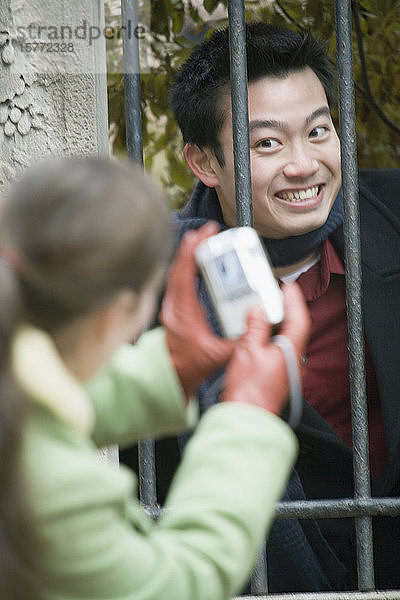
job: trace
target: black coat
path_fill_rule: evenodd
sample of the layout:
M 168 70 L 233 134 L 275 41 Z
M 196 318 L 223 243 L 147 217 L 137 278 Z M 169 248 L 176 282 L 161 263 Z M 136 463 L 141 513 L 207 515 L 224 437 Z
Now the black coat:
M 400 170 L 388 170 L 364 170 L 360 172 L 360 222 L 362 261 L 363 295 L 362 305 L 365 331 L 375 368 L 384 419 L 388 458 L 387 467 L 372 487 L 372 496 L 400 495 Z M 355 563 L 354 519 L 341 519 L 299 520 L 275 520 L 268 542 L 269 592 L 312 591 L 353 589 L 357 587 Z M 352 455 L 350 450 L 329 426 L 305 401 L 303 419 L 297 431 L 300 445 L 299 459 L 285 495 L 284 500 L 353 497 Z M 400 588 L 399 552 L 400 548 L 400 516 L 373 519 L 376 579 L 376 589 Z M 206 220 L 212 218 L 221 221 L 222 215 L 215 199 L 215 194 L 200 184 L 191 200 L 176 217 L 179 237 L 188 229 L 199 227 Z M 344 258 L 343 228 L 339 227 L 330 238 L 340 256 Z M 209 383 L 201 389 L 201 400 L 204 409 L 217 399 L 208 395 Z M 219 329 L 204 291 L 200 289 L 200 294 L 208 309 L 211 323 Z
M 400 495 L 400 455 L 400 170 L 360 172 L 360 226 L 363 292 L 362 305 L 365 334 L 369 344 L 375 369 L 383 414 L 388 455 L 387 465 L 377 481 L 372 483 L 372 496 Z M 305 402 L 303 419 L 298 431 L 300 451 L 297 467 L 307 498 L 351 497 L 353 493 L 352 458 L 348 448 L 310 406 Z M 374 518 L 374 542 L 376 565 L 376 586 L 381 589 L 400 588 L 400 572 L 398 558 L 400 547 L 400 518 L 388 518 Z M 354 561 L 354 540 L 350 534 L 353 524 L 353 519 L 338 520 L 326 519 L 318 521 L 325 536 L 345 562 Z M 344 253 L 343 231 L 341 227 L 330 237 L 341 257 Z M 337 531 L 349 534 L 347 538 L 338 539 Z

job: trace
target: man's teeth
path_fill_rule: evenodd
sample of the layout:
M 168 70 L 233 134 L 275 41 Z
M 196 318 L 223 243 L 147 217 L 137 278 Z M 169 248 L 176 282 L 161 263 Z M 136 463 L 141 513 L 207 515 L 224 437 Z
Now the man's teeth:
M 277 195 L 282 199 L 288 201 L 301 201 L 306 199 L 310 199 L 317 196 L 319 188 L 318 186 L 313 186 L 313 187 L 297 191 L 282 192 Z

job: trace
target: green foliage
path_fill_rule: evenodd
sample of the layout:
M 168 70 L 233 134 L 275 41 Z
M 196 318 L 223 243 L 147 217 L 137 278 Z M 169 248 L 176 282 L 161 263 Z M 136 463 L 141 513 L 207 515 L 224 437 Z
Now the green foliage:
M 183 159 L 181 137 L 168 105 L 168 91 L 174 74 L 182 61 L 189 56 L 193 47 L 217 25 L 227 24 L 226 10 L 227 0 L 205 0 L 202 5 L 194 0 L 151 0 L 150 33 L 145 40 L 147 56 L 152 56 L 141 76 L 144 156 L 145 168 L 159 180 L 174 206 L 179 206 L 187 199 L 193 186 L 193 178 Z M 400 165 L 400 30 L 400 0 L 362 0 L 353 4 L 353 48 L 359 165 L 366 167 L 391 167 Z M 336 49 L 333 0 L 247 0 L 246 5 L 246 21 L 263 20 L 283 24 L 295 29 L 310 28 L 313 34 L 328 41 L 330 57 L 336 63 Z M 109 102 L 109 114 L 113 137 L 113 150 L 116 155 L 125 154 L 125 127 L 122 68 L 115 67 L 121 63 L 121 45 L 115 40 L 109 40 L 108 59 L 112 64 L 108 78 Z M 106 22 L 115 26 L 115 2 L 109 0 L 106 4 Z

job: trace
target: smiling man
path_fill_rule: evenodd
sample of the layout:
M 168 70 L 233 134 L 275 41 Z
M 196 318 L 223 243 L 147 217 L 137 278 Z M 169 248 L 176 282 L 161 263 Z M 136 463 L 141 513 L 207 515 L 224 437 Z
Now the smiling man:
M 331 117 L 325 92 L 317 75 L 307 66 L 304 70 L 290 73 L 285 77 L 265 77 L 250 83 L 248 93 L 251 164 L 254 224 L 260 234 L 268 238 L 280 238 L 303 234 L 324 225 L 340 187 L 340 165 L 339 142 Z M 225 223 L 233 227 L 236 223 L 234 177 L 232 138 L 232 123 L 229 95 L 225 95 L 223 101 L 226 118 L 221 128 L 218 139 L 224 160 L 222 166 L 211 148 L 201 147 L 193 143 L 187 143 L 184 150 L 186 161 L 193 172 L 209 187 L 215 188 Z
M 284 499 L 352 497 L 353 491 L 350 391 L 349 387 L 341 193 L 340 144 L 331 116 L 334 75 L 323 45 L 312 37 L 262 23 L 247 25 L 248 94 L 253 215 L 254 226 L 263 239 L 280 280 L 297 280 L 307 300 L 313 326 L 304 369 L 304 403 L 303 420 L 297 431 L 300 445 L 299 458 Z M 374 496 L 398 495 L 400 491 L 400 427 L 400 380 L 398 376 L 400 349 L 400 172 L 393 169 L 384 171 L 370 170 L 360 172 L 360 203 L 364 292 L 363 296 L 372 489 Z M 184 154 L 189 167 L 199 180 L 188 203 L 175 216 L 179 235 L 211 219 L 218 221 L 223 229 L 236 225 L 228 30 L 218 30 L 197 48 L 179 70 L 171 92 L 171 102 L 185 142 Z M 311 591 L 353 589 L 357 587 L 354 528 L 353 519 L 276 520 L 267 543 L 270 592 Z M 397 561 L 400 544 L 400 518 L 374 519 L 374 533 L 377 588 L 400 588 L 400 572 Z M 203 410 L 218 400 L 211 382 L 206 383 L 199 392 Z M 200 295 L 216 331 L 219 327 L 201 283 Z

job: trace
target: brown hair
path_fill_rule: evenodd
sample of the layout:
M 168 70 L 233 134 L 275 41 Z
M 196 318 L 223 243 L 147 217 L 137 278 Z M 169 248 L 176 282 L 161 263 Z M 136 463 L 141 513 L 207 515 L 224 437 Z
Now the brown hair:
M 17 469 L 22 417 L 27 404 L 11 376 L 9 353 L 14 330 L 23 319 L 51 333 L 69 321 L 106 304 L 123 288 L 139 292 L 151 278 L 157 268 L 168 263 L 172 249 L 168 210 L 159 191 L 139 170 L 121 163 L 97 158 L 74 158 L 43 163 L 28 171 L 19 182 L 12 184 L 2 207 L 0 278 L 0 588 L 11 599 L 35 598 L 34 540 L 27 525 L 29 510 L 24 506 L 22 488 Z
M 43 164 L 30 172 L 11 189 L 5 215 L 6 234 L 10 243 L 20 255 L 21 264 L 17 268 L 24 310 L 29 321 L 49 331 L 70 319 L 105 304 L 122 288 L 140 291 L 152 274 L 155 266 L 169 260 L 171 239 L 167 209 L 159 191 L 141 172 L 127 165 L 104 159 L 65 159 Z

